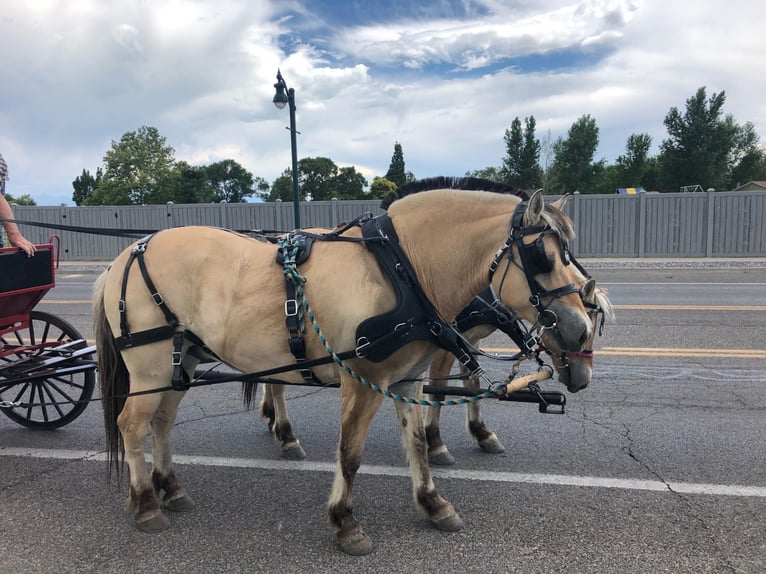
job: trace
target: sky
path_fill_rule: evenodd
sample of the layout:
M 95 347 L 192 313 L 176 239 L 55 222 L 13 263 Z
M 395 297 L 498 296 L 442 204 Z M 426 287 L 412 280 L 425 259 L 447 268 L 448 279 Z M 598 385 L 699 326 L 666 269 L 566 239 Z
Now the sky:
M 655 154 L 667 133 L 662 122 L 673 105 L 682 110 L 701 85 L 711 94 L 726 91 L 725 111 L 740 123 L 751 122 L 766 144 L 766 69 L 762 28 L 766 18 L 766 3 L 754 0 L 697 0 L 693 2 L 641 0 L 217 0 L 0 0 L 0 48 L 4 57 L 0 98 L 0 151 L 9 165 L 8 192 L 15 196 L 28 194 L 40 205 L 72 204 L 72 181 L 86 169 L 93 175 L 114 141 L 142 126 L 155 126 L 179 159 L 198 166 L 233 158 L 253 174 L 272 183 L 291 163 L 288 108 L 278 110 L 272 103 L 277 69 L 295 92 L 298 157 L 330 157 L 339 167 L 353 166 L 370 180 L 387 172 L 396 141 L 402 145 L 406 168 L 417 177 L 464 175 L 466 171 L 500 165 L 505 154 L 504 134 L 515 117 L 537 119 L 537 137 L 544 142 L 565 136 L 573 121 L 590 113 L 601 131 L 596 158 L 614 162 L 632 133 L 649 133 Z

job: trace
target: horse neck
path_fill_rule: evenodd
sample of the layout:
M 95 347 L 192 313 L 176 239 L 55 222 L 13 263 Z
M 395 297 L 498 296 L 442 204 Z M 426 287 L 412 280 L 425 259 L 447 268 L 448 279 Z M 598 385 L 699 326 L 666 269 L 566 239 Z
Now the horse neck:
M 489 284 L 489 269 L 497 251 L 507 239 L 512 212 L 519 200 L 515 197 L 481 192 L 438 190 L 419 194 L 399 200 L 390 206 L 389 213 L 399 236 L 401 246 L 409 258 L 424 291 L 436 308 L 446 319 L 451 320 L 482 290 Z

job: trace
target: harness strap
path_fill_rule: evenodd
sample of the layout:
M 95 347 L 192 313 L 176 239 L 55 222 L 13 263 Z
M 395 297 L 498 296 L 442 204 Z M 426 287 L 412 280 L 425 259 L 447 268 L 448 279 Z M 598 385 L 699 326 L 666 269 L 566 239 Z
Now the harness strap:
M 402 322 L 412 323 L 410 329 L 401 328 L 402 336 L 395 342 L 395 346 L 387 348 L 387 356 L 411 340 L 429 340 L 444 349 L 450 352 L 475 376 L 483 371 L 474 356 L 473 348 L 456 328 L 442 318 L 422 288 L 415 271 L 401 247 L 393 223 L 385 212 L 362 225 L 363 237 L 370 239 L 366 244 L 369 250 L 373 252 L 382 268 L 393 284 L 397 295 L 397 305 L 393 313 L 403 307 L 412 308 L 414 316 L 395 323 L 394 330 L 403 327 Z M 366 338 L 372 343 L 380 342 L 386 333 Z M 372 317 L 359 325 L 357 333 L 363 330 L 366 323 L 372 325 Z

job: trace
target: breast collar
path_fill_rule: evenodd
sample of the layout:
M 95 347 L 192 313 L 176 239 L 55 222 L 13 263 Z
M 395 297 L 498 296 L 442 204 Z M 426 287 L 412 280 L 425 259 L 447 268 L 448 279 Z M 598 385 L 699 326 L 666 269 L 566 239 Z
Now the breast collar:
M 408 343 L 419 340 L 430 342 L 453 353 L 461 363 L 474 373 L 482 370 L 473 354 L 473 348 L 451 324 L 443 319 L 425 293 L 410 262 L 401 247 L 393 223 L 386 213 L 360 223 L 365 245 L 375 256 L 381 268 L 391 281 L 396 295 L 396 303 L 392 310 L 362 321 L 356 329 L 357 354 L 374 362 L 380 362 Z M 391 333 L 397 334 L 391 338 Z

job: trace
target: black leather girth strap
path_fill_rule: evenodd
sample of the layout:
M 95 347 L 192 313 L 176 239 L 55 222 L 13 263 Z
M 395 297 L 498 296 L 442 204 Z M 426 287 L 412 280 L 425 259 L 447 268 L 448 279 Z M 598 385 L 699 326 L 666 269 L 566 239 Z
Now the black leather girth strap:
M 173 345 L 172 362 L 173 368 L 172 384 L 175 390 L 188 390 L 188 377 L 181 367 L 184 330 L 178 330 L 180 323 L 175 315 L 166 304 L 163 297 L 156 288 L 147 271 L 144 256 L 148 244 L 155 233 L 142 239 L 132 249 L 123 274 L 119 304 L 121 337 L 115 337 L 115 345 L 117 349 L 122 350 L 163 340 L 173 337 Z M 145 283 L 155 304 L 160 308 L 168 324 L 160 327 L 149 329 L 135 333 L 130 332 L 127 316 L 126 294 L 129 271 L 134 261 L 138 261 L 139 268 Z

